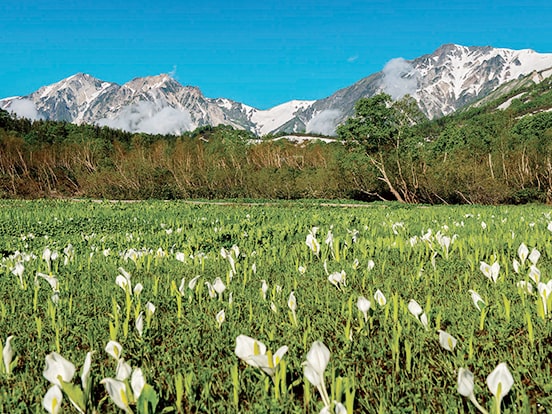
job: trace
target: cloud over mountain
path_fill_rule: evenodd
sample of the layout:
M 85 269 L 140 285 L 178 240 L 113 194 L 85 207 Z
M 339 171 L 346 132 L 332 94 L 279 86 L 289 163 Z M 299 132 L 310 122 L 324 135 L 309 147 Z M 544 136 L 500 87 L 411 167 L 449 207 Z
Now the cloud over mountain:
M 339 118 L 341 114 L 341 111 L 334 109 L 327 109 L 329 110 L 324 110 L 319 113 L 315 115 L 307 122 L 306 127 L 306 132 L 311 133 L 327 135 L 334 135 L 335 133 Z
M 142 101 L 137 103 L 126 106 L 113 118 L 103 118 L 97 121 L 97 125 L 105 126 L 130 132 L 142 132 L 152 134 L 178 134 L 191 129 L 192 121 L 190 113 L 185 110 L 181 110 L 167 106 L 161 107 L 153 102 Z
M 43 118 L 39 113 L 34 102 L 28 99 L 18 99 L 11 101 L 10 105 L 6 108 L 9 112 L 13 112 L 20 118 L 27 118 L 31 120 L 38 120 Z
M 414 95 L 418 86 L 418 80 L 417 82 L 418 73 L 412 64 L 402 58 L 395 58 L 386 63 L 382 71 L 383 75 L 382 82 L 382 88 L 387 93 L 395 100 L 399 99 L 406 95 Z

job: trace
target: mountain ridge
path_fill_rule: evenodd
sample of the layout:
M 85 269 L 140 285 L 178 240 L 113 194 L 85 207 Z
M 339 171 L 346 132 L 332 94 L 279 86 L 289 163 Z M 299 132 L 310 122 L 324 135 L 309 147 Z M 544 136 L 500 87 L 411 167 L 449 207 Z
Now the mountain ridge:
M 407 93 L 414 97 L 428 118 L 437 118 L 451 113 L 490 94 L 503 84 L 538 73 L 545 77 L 550 76 L 552 65 L 552 54 L 542 54 L 529 49 L 516 50 L 486 46 L 464 46 L 446 43 L 433 52 L 411 60 L 399 58 L 390 60 L 382 70 L 365 77 L 327 97 L 313 101 L 294 100 L 263 110 L 226 98 L 206 98 L 198 86 L 184 86 L 168 74 L 134 78 L 122 85 L 98 79 L 86 73 L 77 73 L 56 83 L 42 87 L 27 96 L 0 99 L 0 108 L 15 111 L 24 103 L 40 118 L 71 122 L 104 125 L 133 132 L 176 134 L 205 125 L 227 124 L 235 128 L 248 130 L 258 135 L 274 133 L 314 132 L 332 135 L 336 126 L 354 113 L 354 104 L 358 99 L 385 92 L 397 99 Z M 538 76 L 530 81 L 539 82 Z

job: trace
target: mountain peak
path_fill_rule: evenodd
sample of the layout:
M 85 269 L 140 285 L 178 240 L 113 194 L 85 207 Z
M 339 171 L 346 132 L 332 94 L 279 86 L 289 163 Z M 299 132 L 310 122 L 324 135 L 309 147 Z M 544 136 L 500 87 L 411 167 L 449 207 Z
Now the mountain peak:
M 160 74 L 160 75 L 141 77 L 135 78 L 128 82 L 123 85 L 133 90 L 139 90 L 143 91 L 154 90 L 168 87 L 172 89 L 177 88 L 182 86 L 173 78 L 167 74 Z
M 105 82 L 85 73 L 77 73 L 52 85 L 42 87 L 32 94 L 21 98 L 33 102 L 40 115 L 47 119 L 75 122 L 101 123 L 133 132 L 143 130 L 152 131 L 152 124 L 166 131 L 181 131 L 185 128 L 193 129 L 199 126 L 224 124 L 262 134 L 311 130 L 330 131 L 354 112 L 354 105 L 358 99 L 386 91 L 398 98 L 406 93 L 410 94 L 429 118 L 446 115 L 487 95 L 501 85 L 514 79 L 552 68 L 552 54 L 540 54 L 530 49 L 518 50 L 462 45 L 450 43 L 441 46 L 432 53 L 410 60 L 394 59 L 380 72 L 372 74 L 326 98 L 315 101 L 292 100 L 266 110 L 261 110 L 224 98 L 211 99 L 204 96 L 197 86 L 183 86 L 168 73 L 135 78 L 121 86 L 115 83 Z M 10 107 L 10 99 L 0 100 L 0 108 Z

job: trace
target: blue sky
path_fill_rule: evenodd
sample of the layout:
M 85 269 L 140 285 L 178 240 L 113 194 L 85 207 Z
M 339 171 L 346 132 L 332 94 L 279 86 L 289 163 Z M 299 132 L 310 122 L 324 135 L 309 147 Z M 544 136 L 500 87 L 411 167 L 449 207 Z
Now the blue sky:
M 100 79 L 122 84 L 136 77 L 170 73 L 182 84 L 198 86 L 206 96 L 230 98 L 263 109 L 294 99 L 321 99 L 381 69 L 392 58 L 412 59 L 432 52 L 444 43 L 519 49 L 530 48 L 543 53 L 552 53 L 552 2 L 546 1 L 377 1 L 312 1 L 290 0 L 225 1 L 203 0 L 186 1 L 50 0 L 1 0 L 0 5 L 0 98 L 31 93 L 41 86 L 53 83 L 78 72 L 88 73 Z

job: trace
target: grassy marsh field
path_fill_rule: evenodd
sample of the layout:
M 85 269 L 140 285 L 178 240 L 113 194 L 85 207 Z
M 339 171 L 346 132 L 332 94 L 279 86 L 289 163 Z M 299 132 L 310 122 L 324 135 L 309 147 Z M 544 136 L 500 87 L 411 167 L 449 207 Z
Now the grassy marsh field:
M 363 208 L 302 203 L 216 205 L 153 201 L 131 203 L 79 201 L 0 201 L 0 346 L 4 349 L 0 371 L 0 412 L 46 412 L 164 412 L 349 413 L 436 412 L 543 413 L 552 410 L 552 208 L 541 205 L 489 207 L 479 206 L 426 207 L 376 203 Z

